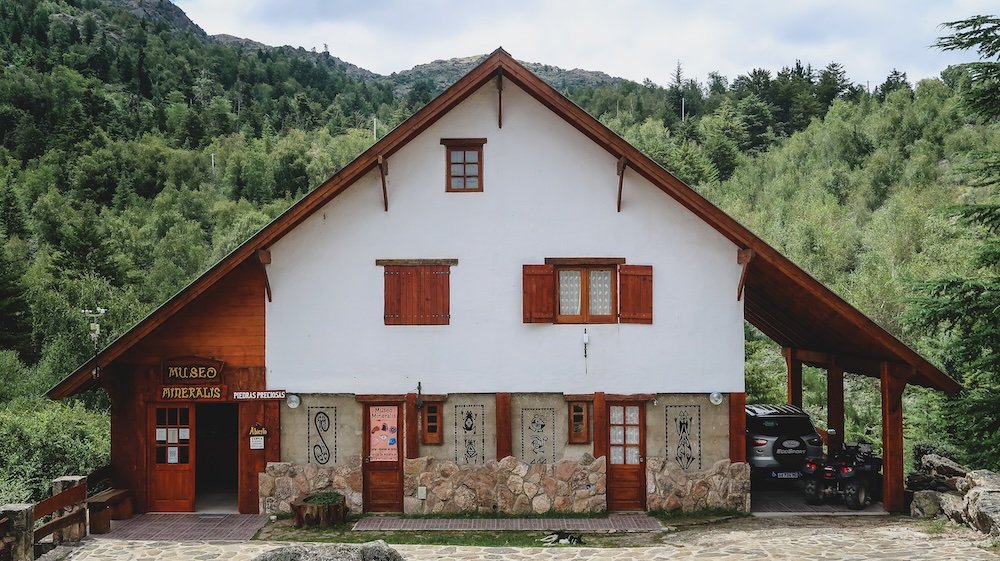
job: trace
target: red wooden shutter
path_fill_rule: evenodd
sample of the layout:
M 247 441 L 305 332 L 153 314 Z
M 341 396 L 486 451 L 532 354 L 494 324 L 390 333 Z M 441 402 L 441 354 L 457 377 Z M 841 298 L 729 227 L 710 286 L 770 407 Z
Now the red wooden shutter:
M 555 284 L 554 265 L 523 265 L 523 323 L 553 323 L 555 319 Z
M 448 325 L 450 321 L 450 266 L 426 266 L 421 268 L 424 278 L 422 285 L 421 299 L 423 304 L 421 325 Z
M 402 312 L 401 291 L 402 283 L 400 271 L 403 267 L 395 266 L 386 266 L 384 269 L 384 321 L 385 325 L 402 325 Z
M 619 305 L 620 323 L 630 323 L 651 324 L 653 316 L 652 312 L 653 302 L 653 276 L 652 266 L 640 265 L 620 265 L 619 270 Z

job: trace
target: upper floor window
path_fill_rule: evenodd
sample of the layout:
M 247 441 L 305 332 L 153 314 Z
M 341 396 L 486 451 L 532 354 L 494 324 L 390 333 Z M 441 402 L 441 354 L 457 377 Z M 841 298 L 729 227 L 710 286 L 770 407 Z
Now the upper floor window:
M 523 322 L 528 323 L 652 323 L 652 266 L 626 265 L 622 258 L 548 258 L 543 265 L 523 265 Z
M 457 264 L 457 259 L 378 259 L 376 265 L 384 267 L 384 325 L 448 325 L 450 321 L 450 267 Z
M 460 139 L 442 139 L 440 143 L 446 147 L 446 192 L 478 192 L 483 191 L 483 146 L 486 142 L 486 138 L 462 138 Z

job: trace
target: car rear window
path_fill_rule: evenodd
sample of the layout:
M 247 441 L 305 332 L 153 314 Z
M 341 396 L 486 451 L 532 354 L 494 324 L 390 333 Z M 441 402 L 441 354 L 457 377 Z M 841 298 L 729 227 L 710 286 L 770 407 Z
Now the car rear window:
M 794 435 L 799 436 L 813 434 L 815 429 L 808 418 L 800 417 L 768 417 L 764 418 L 753 418 L 749 419 L 749 427 L 751 434 L 766 436 Z

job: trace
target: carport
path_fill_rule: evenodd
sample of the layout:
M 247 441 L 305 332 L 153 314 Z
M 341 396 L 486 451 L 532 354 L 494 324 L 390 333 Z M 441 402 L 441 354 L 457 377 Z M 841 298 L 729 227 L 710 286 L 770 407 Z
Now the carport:
M 958 383 L 895 337 L 769 246 L 763 245 L 740 253 L 744 268 L 740 296 L 745 298 L 745 319 L 784 348 L 787 370 L 788 403 L 802 406 L 802 365 L 825 370 L 827 381 L 828 413 L 827 426 L 836 432 L 829 436 L 829 450 L 838 451 L 843 446 L 844 424 L 844 373 L 851 373 L 875 378 L 880 381 L 881 397 L 883 455 L 883 508 L 889 512 L 901 512 L 904 506 L 903 453 L 903 418 L 902 397 L 907 385 L 913 384 L 955 395 L 962 389 Z M 734 438 L 732 454 L 733 460 L 746 458 L 745 444 L 740 451 Z M 744 427 L 734 427 L 742 435 L 745 431 Z

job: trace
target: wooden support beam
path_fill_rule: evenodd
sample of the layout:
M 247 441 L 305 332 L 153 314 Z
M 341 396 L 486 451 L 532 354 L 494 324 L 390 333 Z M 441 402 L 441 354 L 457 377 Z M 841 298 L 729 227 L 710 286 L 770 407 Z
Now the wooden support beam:
M 868 358 L 839 354 L 835 355 L 825 352 L 798 348 L 794 349 L 795 355 L 803 364 L 819 368 L 827 368 L 832 361 L 836 360 L 843 371 L 851 373 L 876 377 L 880 376 L 881 361 Z
M 617 173 L 619 180 L 618 184 L 617 207 L 617 211 L 621 212 L 622 205 L 623 187 L 624 176 L 625 170 L 628 164 L 626 157 L 622 156 L 618 161 L 616 167 Z
M 828 454 L 834 454 L 841 451 L 844 443 L 845 418 L 844 405 L 844 371 L 837 359 L 832 359 L 827 367 L 827 410 L 828 414 L 827 427 L 834 430 L 835 434 L 828 435 Z
M 742 300 L 749 263 L 755 254 L 754 249 L 738 249 L 738 264 L 742 265 L 741 275 L 738 283 L 737 296 L 737 301 Z
M 388 212 L 387 185 L 388 165 L 386 160 L 383 155 L 377 155 L 377 165 L 380 173 L 382 193 L 384 202 L 384 211 Z
M 419 452 L 418 427 L 419 423 L 417 407 L 417 397 L 416 393 L 410 393 L 406 394 L 405 413 L 405 458 L 412 459 L 419 457 Z
M 498 128 L 502 129 L 503 117 L 502 111 L 503 111 L 502 95 L 503 89 L 503 70 L 498 68 L 497 75 L 498 105 Z
M 608 412 L 604 392 L 595 392 L 593 406 L 593 457 L 598 458 L 604 456 L 606 457 L 608 453 L 608 440 L 607 436 L 608 424 Z
M 511 393 L 499 392 L 496 395 L 496 454 L 497 460 L 513 455 L 512 440 L 512 398 Z
M 795 356 L 794 349 L 789 348 L 785 348 L 784 351 L 786 362 L 787 378 L 787 388 L 788 404 L 795 405 L 801 407 L 803 402 L 802 399 L 802 362 Z
M 272 302 L 272 294 L 267 273 L 267 267 L 265 266 L 271 264 L 271 254 L 269 250 L 260 249 L 262 250 L 257 250 L 256 255 L 259 263 L 261 263 L 261 267 L 264 275 L 265 289 L 268 302 Z
M 729 394 L 729 458 L 732 463 L 746 462 L 746 413 L 745 409 L 746 401 L 746 394 L 741 392 Z
M 903 420 L 902 397 L 908 380 L 913 374 L 912 368 L 895 363 L 883 362 L 881 368 L 882 435 L 883 445 L 883 507 L 885 511 L 893 513 L 902 512 L 904 507 L 903 450 Z

